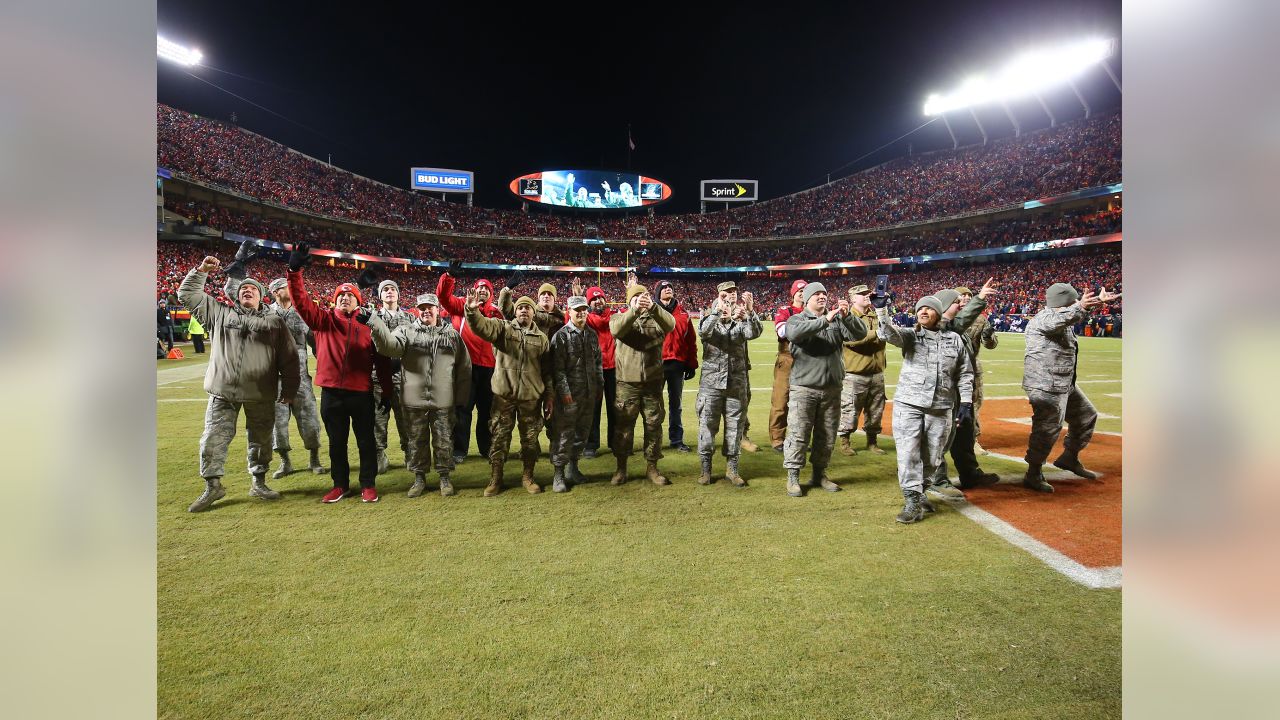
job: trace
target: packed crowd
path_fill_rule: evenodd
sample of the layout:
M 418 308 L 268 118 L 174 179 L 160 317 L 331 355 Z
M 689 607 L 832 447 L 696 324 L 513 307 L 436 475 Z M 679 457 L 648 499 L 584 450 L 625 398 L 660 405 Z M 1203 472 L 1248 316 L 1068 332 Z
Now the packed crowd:
M 790 236 L 882 226 L 946 216 L 1118 182 L 1121 176 L 1120 115 L 1113 114 L 1069 122 L 1052 128 L 982 146 L 903 157 L 815 189 L 727 211 L 707 214 L 588 218 L 468 207 L 388 186 L 334 167 L 241 128 L 157 104 L 157 164 L 194 179 L 294 209 L 368 223 L 427 230 L 503 236 L 626 239 L 736 238 Z
M 479 263 L 584 266 L 632 264 L 665 267 L 723 267 L 809 263 L 820 257 L 826 262 L 898 257 L 996 247 L 1117 232 L 1123 227 L 1121 209 L 1082 212 L 1077 214 L 1050 214 L 1028 219 L 1005 220 L 966 226 L 905 231 L 874 239 L 802 242 L 781 244 L 757 243 L 720 247 L 684 245 L 672 247 L 648 246 L 637 248 L 584 246 L 579 243 L 546 243 L 532 247 L 527 243 L 485 243 L 473 241 L 422 241 L 373 235 L 354 236 L 342 231 L 262 217 L 200 202 L 169 198 L 166 206 L 173 212 L 216 229 L 289 244 L 302 240 L 324 249 L 386 257 L 418 259 L 447 259 Z

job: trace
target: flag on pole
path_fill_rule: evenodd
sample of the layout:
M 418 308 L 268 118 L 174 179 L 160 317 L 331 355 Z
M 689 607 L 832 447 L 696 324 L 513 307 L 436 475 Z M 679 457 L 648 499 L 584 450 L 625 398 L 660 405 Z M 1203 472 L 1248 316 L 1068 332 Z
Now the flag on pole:
M 630 124 L 628 127 L 628 141 L 629 148 L 632 152 L 637 148 L 632 138 Z

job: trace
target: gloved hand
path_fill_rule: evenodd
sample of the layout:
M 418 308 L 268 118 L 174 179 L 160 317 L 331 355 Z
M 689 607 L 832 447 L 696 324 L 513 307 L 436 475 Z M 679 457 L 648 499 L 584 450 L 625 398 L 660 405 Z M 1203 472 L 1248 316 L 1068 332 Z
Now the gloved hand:
M 994 325 L 988 323 L 981 332 L 981 339 L 985 341 L 990 340 L 994 335 L 996 331 Z
M 242 281 L 247 278 L 247 269 L 244 262 L 240 260 L 234 260 L 224 268 L 224 273 L 230 278 Z
M 957 426 L 962 425 L 966 422 L 973 422 L 973 403 L 962 403 L 956 418 L 956 422 Z
M 288 266 L 291 271 L 298 271 L 309 262 L 310 257 L 309 253 L 311 246 L 302 240 L 293 245 L 289 255 Z
M 688 381 L 693 379 L 696 373 L 696 369 L 685 369 L 683 376 L 684 380 Z
M 881 295 L 873 293 L 870 297 L 872 305 L 877 309 L 886 307 L 889 300 L 889 295 Z
M 360 323 L 367 325 L 369 324 L 372 317 L 372 311 L 366 306 L 361 306 L 357 311 L 355 317 Z
M 391 396 L 388 394 L 383 394 L 378 404 L 379 408 L 382 412 L 389 412 L 391 408 Z
M 524 279 L 524 273 L 519 270 L 515 270 L 509 278 L 506 284 L 506 287 L 512 288 L 513 291 Z
M 248 240 L 241 243 L 235 256 L 235 261 L 242 263 L 246 265 L 251 261 L 263 253 L 263 247 L 256 241 Z
M 448 268 L 450 273 L 456 275 L 462 268 L 462 262 L 458 260 L 453 260 L 449 262 Z
M 378 283 L 378 276 L 372 269 L 367 268 L 358 275 L 356 282 L 358 288 L 364 291 L 374 288 Z

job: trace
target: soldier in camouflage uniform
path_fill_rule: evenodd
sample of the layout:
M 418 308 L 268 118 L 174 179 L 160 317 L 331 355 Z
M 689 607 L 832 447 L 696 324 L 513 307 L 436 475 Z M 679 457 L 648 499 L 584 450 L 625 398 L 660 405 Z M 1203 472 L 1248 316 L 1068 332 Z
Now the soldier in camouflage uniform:
M 453 445 L 454 407 L 467 399 L 471 380 L 471 361 L 460 335 L 451 324 L 441 318 L 438 296 L 428 293 L 419 296 L 416 304 L 422 315 L 391 330 L 381 315 L 373 314 L 369 324 L 375 348 L 385 357 L 402 360 L 403 381 L 400 392 L 408 433 L 407 467 L 414 473 L 415 480 L 408 493 L 409 498 L 419 497 L 426 489 L 426 475 L 432 464 L 432 452 L 434 448 L 434 466 L 439 475 L 441 496 L 454 495 L 450 474 L 454 470 Z
M 917 522 L 934 508 L 924 496 L 926 479 L 932 477 L 942 460 L 947 440 L 951 434 L 956 420 L 963 422 L 972 419 L 972 367 L 962 336 L 941 329 L 942 302 L 934 296 L 922 297 L 915 305 L 917 323 L 913 329 L 898 328 L 892 322 L 885 307 L 887 297 L 873 296 L 879 322 L 878 332 L 881 338 L 902 349 L 903 363 L 897 385 L 892 421 L 898 468 L 898 477 L 905 503 L 896 520 L 904 524 Z M 958 401 L 958 412 L 953 412 Z
M 973 448 L 976 455 L 989 454 L 977 443 L 977 438 L 981 436 L 980 412 L 984 398 L 983 383 L 984 369 L 979 356 L 982 348 L 993 350 L 998 346 L 999 340 L 995 333 L 995 328 L 988 320 L 985 314 L 980 314 L 964 334 L 969 346 L 973 353 L 974 369 L 974 441 Z M 959 287 L 954 290 L 959 294 L 959 302 L 963 308 L 974 298 L 974 293 L 968 287 Z
M 762 325 L 755 311 L 751 293 L 744 293 L 740 303 L 735 281 L 719 283 L 717 303 L 703 312 L 698 328 L 703 348 L 702 371 L 695 407 L 699 422 L 698 447 L 701 463 L 700 484 L 706 485 L 712 483 L 711 468 L 716 436 L 722 415 L 725 423 L 722 452 L 727 461 L 726 477 L 735 487 L 746 487 L 738 469 L 741 433 L 749 401 L 749 376 L 748 343 L 761 335 Z
M 279 479 L 294 472 L 290 457 L 289 417 L 294 417 L 305 448 L 309 451 L 309 469 L 317 475 L 328 472 L 319 459 L 320 437 L 320 421 L 311 377 L 309 373 L 306 354 L 308 345 L 314 345 L 311 331 L 293 307 L 285 278 L 277 278 L 268 285 L 268 294 L 275 297 L 275 303 L 266 307 L 267 311 L 280 315 L 298 348 L 300 380 L 299 389 L 292 404 L 276 404 L 272 440 L 273 450 L 280 456 L 280 465 L 273 475 L 273 479 Z M 253 255 L 243 258 L 245 242 L 237 256 L 237 261 L 227 266 L 225 273 L 227 277 L 223 290 L 226 297 L 234 298 L 246 276 L 246 266 Z
M 647 476 L 654 484 L 667 485 L 671 482 L 658 471 L 657 462 L 662 456 L 662 423 L 665 412 L 663 400 L 664 372 L 662 360 L 662 348 L 665 336 L 675 328 L 675 319 L 653 300 L 651 293 L 642 285 L 634 282 L 626 290 L 628 309 L 609 318 L 610 330 L 616 341 L 616 372 L 617 384 L 616 405 L 618 426 L 614 451 L 617 468 L 610 482 L 616 486 L 626 482 L 628 457 L 632 454 L 636 419 L 644 411 L 644 452 L 647 463 Z
M 502 491 L 503 470 L 510 445 L 513 426 L 519 425 L 523 467 L 522 484 L 530 494 L 541 493 L 541 487 L 534 481 L 533 472 L 540 449 L 538 436 L 551 409 L 551 387 L 548 337 L 536 326 L 533 319 L 536 305 L 527 295 L 520 298 L 513 304 L 516 316 L 512 321 L 486 317 L 480 313 L 481 300 L 474 287 L 468 293 L 465 308 L 465 320 L 478 338 L 493 344 L 496 361 L 491 387 L 494 395 L 490 424 L 492 439 L 490 450 L 491 479 L 483 494 L 487 497 L 494 497 Z
M 551 337 L 551 359 L 555 396 L 552 419 L 552 435 L 551 460 L 554 469 L 553 492 L 566 492 L 569 484 L 580 484 L 587 481 L 578 467 L 578 460 L 585 446 L 603 384 L 602 355 L 596 332 L 586 325 L 589 306 L 584 296 L 571 296 L 568 301 L 570 320 Z
M 866 449 L 875 454 L 885 454 L 876 442 L 882 427 L 881 422 L 886 399 L 884 372 L 886 365 L 885 342 L 878 337 L 876 328 L 878 323 L 870 301 L 871 290 L 864 283 L 849 289 L 850 310 L 868 327 L 867 336 L 858 341 L 844 343 L 843 360 L 845 373 L 841 398 L 841 411 L 838 437 L 839 451 L 846 456 L 856 456 L 856 450 L 850 445 L 850 435 L 857 429 L 860 416 L 865 415 L 863 426 L 866 437 Z
M 1032 424 L 1025 461 L 1029 464 L 1022 485 L 1040 492 L 1053 492 L 1053 488 L 1043 477 L 1041 469 L 1056 442 L 1065 420 L 1068 428 L 1062 452 L 1053 465 L 1087 479 L 1095 479 L 1097 474 L 1083 467 L 1078 455 L 1090 442 L 1097 419 L 1095 408 L 1077 385 L 1078 346 L 1073 326 L 1085 320 L 1091 310 L 1119 298 L 1120 294 L 1108 293 L 1104 287 L 1098 296 L 1087 290 L 1082 296 L 1068 284 L 1056 283 L 1046 290 L 1046 306 L 1027 325 L 1023 385 L 1033 410 Z
M 392 380 L 394 391 L 388 408 L 381 401 L 376 368 L 373 379 L 377 403 L 374 419 L 374 428 L 377 450 L 378 474 L 384 474 L 389 469 L 389 461 L 385 451 L 388 446 L 388 424 L 393 414 L 398 434 L 400 446 L 407 460 L 408 456 L 408 432 L 400 399 L 403 393 L 403 373 L 400 361 L 392 359 L 391 365 L 393 373 Z M 382 280 L 378 285 L 379 304 L 369 303 L 374 315 L 380 318 L 390 331 L 413 322 L 414 317 L 399 306 L 399 286 L 394 280 Z
M 233 308 L 223 305 L 203 291 L 208 274 L 218 269 L 219 261 L 210 255 L 186 275 L 179 288 L 179 300 L 203 326 L 211 331 L 211 350 L 204 386 L 209 398 L 200 445 L 200 473 L 205 481 L 205 490 L 189 508 L 190 512 L 202 511 L 226 494 L 221 482 L 228 447 L 234 436 L 239 413 L 243 409 L 246 418 L 248 466 L 252 479 L 250 495 L 269 500 L 279 499 L 280 495 L 266 485 L 265 479 L 271 452 L 267 443 L 274 423 L 276 402 L 287 404 L 293 402 L 300 382 L 298 351 L 282 318 L 261 304 L 266 289 L 256 280 L 246 279 L 240 283 Z
M 799 474 L 806 461 L 806 452 L 813 447 L 809 457 L 814 469 L 810 487 L 819 486 L 829 492 L 840 491 L 840 486 L 830 480 L 826 472 L 837 433 L 844 371 L 842 360 L 843 343 L 863 339 L 868 329 L 849 309 L 849 302 L 842 298 L 828 311 L 826 288 L 820 282 L 806 284 L 801 295 L 805 310 L 788 318 L 785 333 L 794 359 L 789 376 L 789 396 L 783 466 L 787 471 L 787 495 L 794 497 L 804 496 L 799 481 Z

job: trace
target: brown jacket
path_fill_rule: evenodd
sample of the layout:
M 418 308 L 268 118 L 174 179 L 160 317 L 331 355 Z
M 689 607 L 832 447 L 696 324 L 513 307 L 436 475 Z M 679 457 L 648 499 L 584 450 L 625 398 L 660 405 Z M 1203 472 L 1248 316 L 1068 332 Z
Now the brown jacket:
M 851 310 L 852 314 L 861 319 L 868 329 L 868 334 L 861 340 L 843 343 L 843 362 L 845 372 L 863 375 L 873 375 L 884 371 L 887 363 L 885 347 L 885 341 L 877 336 L 878 321 L 873 308 L 863 315 Z

